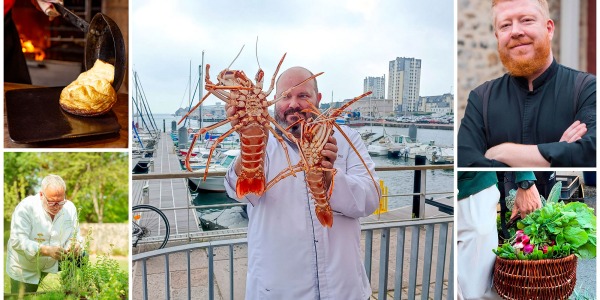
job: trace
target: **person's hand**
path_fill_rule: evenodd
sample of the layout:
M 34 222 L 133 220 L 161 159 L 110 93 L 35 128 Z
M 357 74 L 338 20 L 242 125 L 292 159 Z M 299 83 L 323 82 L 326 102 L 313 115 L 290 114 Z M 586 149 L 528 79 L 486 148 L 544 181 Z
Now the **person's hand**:
M 48 16 L 49 16 L 50 21 L 51 21 L 56 17 L 60 16 L 60 13 L 56 10 L 52 4 L 53 3 L 57 3 L 63 5 L 63 0 L 31 0 L 31 1 L 35 7 L 39 10 L 43 12 Z
M 581 122 L 577 120 L 570 127 L 566 129 L 562 136 L 560 140 L 560 142 L 564 142 L 571 143 L 576 141 L 582 138 L 582 136 L 586 134 L 587 130 L 587 127 L 585 123 L 581 123 Z
M 238 108 L 234 105 L 225 104 L 226 115 L 228 119 L 229 118 L 234 115 L 237 111 Z M 236 119 L 233 120 L 231 120 L 230 123 L 231 127 L 233 127 L 240 122 Z M 234 102 L 238 102 L 236 101 L 231 101 Z
M 336 139 L 332 136 L 330 136 L 322 151 L 321 150 L 321 154 L 325 157 L 321 164 L 322 167 L 325 168 L 329 169 L 333 168 L 334 163 L 337 157 L 337 152 L 338 150 L 337 143 Z
M 52 258 L 56 260 L 61 260 L 61 259 L 66 253 L 65 249 L 59 246 L 41 246 L 40 250 L 40 254 L 43 256 L 47 256 Z
M 324 157 L 321 163 L 321 167 L 328 169 L 332 169 L 335 161 L 337 157 L 337 153 L 338 149 L 336 139 L 332 136 L 330 136 L 321 153 Z M 326 190 L 328 190 L 332 180 L 333 176 L 333 171 L 325 171 L 325 178 Z
M 68 251 L 66 252 L 71 253 L 72 253 L 76 256 L 79 256 L 82 249 L 79 243 L 80 242 L 76 242 L 71 244 Z
M 526 215 L 536 210 L 537 209 L 541 208 L 541 202 L 539 193 L 535 185 L 532 185 L 529 189 L 525 190 L 520 188 L 517 189 L 516 197 L 511 216 L 511 219 L 520 213 L 521 219 L 525 219 Z

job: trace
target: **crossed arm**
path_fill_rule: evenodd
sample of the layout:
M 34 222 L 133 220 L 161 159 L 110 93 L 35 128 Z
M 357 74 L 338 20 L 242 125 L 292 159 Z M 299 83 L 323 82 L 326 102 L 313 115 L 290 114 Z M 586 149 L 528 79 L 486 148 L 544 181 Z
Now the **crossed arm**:
M 485 154 L 486 158 L 498 161 L 513 167 L 550 167 L 550 162 L 545 159 L 540 152 L 537 145 L 527 145 L 511 143 L 506 142 L 495 146 L 487 150 Z M 563 134 L 559 142 L 573 143 L 581 139 L 587 132 L 587 128 L 586 124 L 576 120 Z

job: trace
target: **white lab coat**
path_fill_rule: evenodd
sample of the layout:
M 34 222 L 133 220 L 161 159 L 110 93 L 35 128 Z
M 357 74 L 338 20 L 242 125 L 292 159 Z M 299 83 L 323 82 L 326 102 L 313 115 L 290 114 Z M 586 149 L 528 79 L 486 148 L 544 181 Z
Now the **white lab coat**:
M 12 215 L 10 237 L 7 248 L 6 269 L 8 275 L 15 280 L 32 284 L 39 284 L 41 272 L 48 273 L 58 273 L 58 260 L 45 256 L 38 255 L 40 245 L 53 246 L 60 246 L 67 250 L 71 243 L 70 238 L 75 236 L 81 244 L 82 240 L 79 231 L 76 207 L 68 200 L 53 220 L 43 207 L 41 196 L 37 194 L 26 198 L 19 203 Z
M 373 183 L 361 162 L 342 135 L 336 131 L 333 136 L 337 139 L 338 153 L 334 166 L 338 171 L 334 179 L 334 186 L 330 204 L 334 212 L 333 228 L 322 227 L 315 215 L 315 208 L 304 180 L 304 172 L 297 173 L 295 177 L 290 176 L 280 181 L 260 197 L 250 194 L 242 199 L 237 199 L 235 189 L 237 177 L 232 167 L 228 172 L 225 181 L 225 186 L 230 197 L 245 202 L 252 202 L 248 206 L 248 267 L 246 287 L 246 299 L 368 299 L 372 294 L 363 263 L 360 244 L 360 224 L 358 218 L 370 215 L 378 206 L 378 186 Z M 283 148 L 274 137 L 269 135 L 265 165 L 267 182 L 288 166 Z M 374 165 L 359 134 L 354 130 L 343 125 L 344 130 L 368 165 L 371 173 L 378 183 L 378 178 L 374 171 Z M 297 148 L 288 143 L 289 155 L 293 165 L 300 160 Z

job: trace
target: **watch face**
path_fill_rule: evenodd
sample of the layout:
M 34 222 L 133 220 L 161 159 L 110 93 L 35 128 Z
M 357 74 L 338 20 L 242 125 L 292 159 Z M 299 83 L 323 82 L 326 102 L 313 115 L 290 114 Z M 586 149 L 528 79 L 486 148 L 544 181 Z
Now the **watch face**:
M 532 181 L 525 180 L 525 181 L 520 182 L 520 187 L 523 189 L 527 189 L 531 187 L 532 183 Z

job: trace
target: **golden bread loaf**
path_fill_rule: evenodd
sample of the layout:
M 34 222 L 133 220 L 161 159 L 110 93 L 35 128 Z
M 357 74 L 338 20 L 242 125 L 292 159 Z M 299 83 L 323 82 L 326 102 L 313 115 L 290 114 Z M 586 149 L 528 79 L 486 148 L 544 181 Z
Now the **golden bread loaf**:
M 60 97 L 60 104 L 63 109 L 72 114 L 83 116 L 95 116 L 103 114 L 109 111 L 116 102 L 117 96 L 115 91 L 111 84 L 114 79 L 114 66 L 97 59 L 94 66 L 87 71 L 80 74 L 77 79 L 62 90 Z

